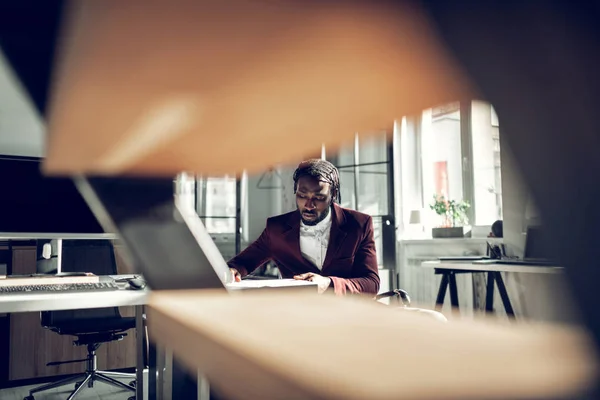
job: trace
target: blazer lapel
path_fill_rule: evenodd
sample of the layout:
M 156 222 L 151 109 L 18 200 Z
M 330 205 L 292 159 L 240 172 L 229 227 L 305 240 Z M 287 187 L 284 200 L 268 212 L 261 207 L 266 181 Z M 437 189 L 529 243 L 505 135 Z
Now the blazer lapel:
M 330 237 L 325 259 L 323 265 L 323 270 L 331 264 L 336 257 L 343 244 L 345 237 L 346 239 L 347 234 L 345 230 L 345 217 L 343 211 L 338 205 L 334 203 L 333 208 L 332 223 L 330 231 Z

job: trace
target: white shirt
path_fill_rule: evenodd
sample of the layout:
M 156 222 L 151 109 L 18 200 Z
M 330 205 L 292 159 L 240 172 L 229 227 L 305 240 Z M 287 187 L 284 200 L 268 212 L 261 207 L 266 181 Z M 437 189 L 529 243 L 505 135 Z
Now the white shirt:
M 331 215 L 332 211 L 331 208 L 326 218 L 315 225 L 305 225 L 301 220 L 300 229 L 300 248 L 302 256 L 311 262 L 321 271 L 324 262 L 328 246 L 330 236 L 331 220 Z

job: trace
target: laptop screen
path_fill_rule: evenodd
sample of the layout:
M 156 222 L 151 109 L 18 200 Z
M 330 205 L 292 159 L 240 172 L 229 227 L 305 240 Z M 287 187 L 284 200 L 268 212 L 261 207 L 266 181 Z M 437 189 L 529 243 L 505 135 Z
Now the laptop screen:
M 87 179 L 77 178 L 76 181 L 82 192 L 103 223 L 107 225 L 114 224 L 122 239 L 127 246 L 137 272 L 141 272 L 152 290 L 198 289 L 225 289 L 225 285 L 231 278 L 228 266 L 195 212 L 189 212 L 178 207 L 173 196 L 173 180 L 169 178 L 126 178 L 114 179 L 97 177 Z
M 545 234 L 544 230 L 542 226 L 531 226 L 527 228 L 526 245 L 525 243 L 524 258 L 527 259 L 550 259 L 551 257 L 546 246 L 545 241 Z

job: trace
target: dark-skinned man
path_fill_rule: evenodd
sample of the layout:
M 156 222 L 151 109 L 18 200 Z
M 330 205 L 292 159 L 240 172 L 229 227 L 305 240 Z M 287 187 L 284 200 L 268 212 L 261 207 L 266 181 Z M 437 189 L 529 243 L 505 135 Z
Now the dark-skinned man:
M 330 290 L 338 295 L 350 294 L 362 294 L 374 296 L 378 292 L 380 283 L 374 239 L 372 218 L 365 214 L 338 206 L 340 198 L 339 171 L 328 160 L 312 159 L 300 163 L 294 174 L 294 192 L 296 196 L 297 210 L 267 219 L 266 227 L 259 238 L 237 256 L 230 260 L 228 264 L 235 279 L 239 279 L 271 259 L 276 263 L 283 277 L 311 281 L 317 283 L 320 293 Z

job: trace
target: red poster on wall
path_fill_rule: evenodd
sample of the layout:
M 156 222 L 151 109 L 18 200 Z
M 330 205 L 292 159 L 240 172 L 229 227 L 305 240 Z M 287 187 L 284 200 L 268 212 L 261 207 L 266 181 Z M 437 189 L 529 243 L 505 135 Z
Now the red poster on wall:
M 434 163 L 435 192 L 438 197 L 442 196 L 447 199 L 449 198 L 449 189 L 447 165 L 447 161 L 440 161 Z

